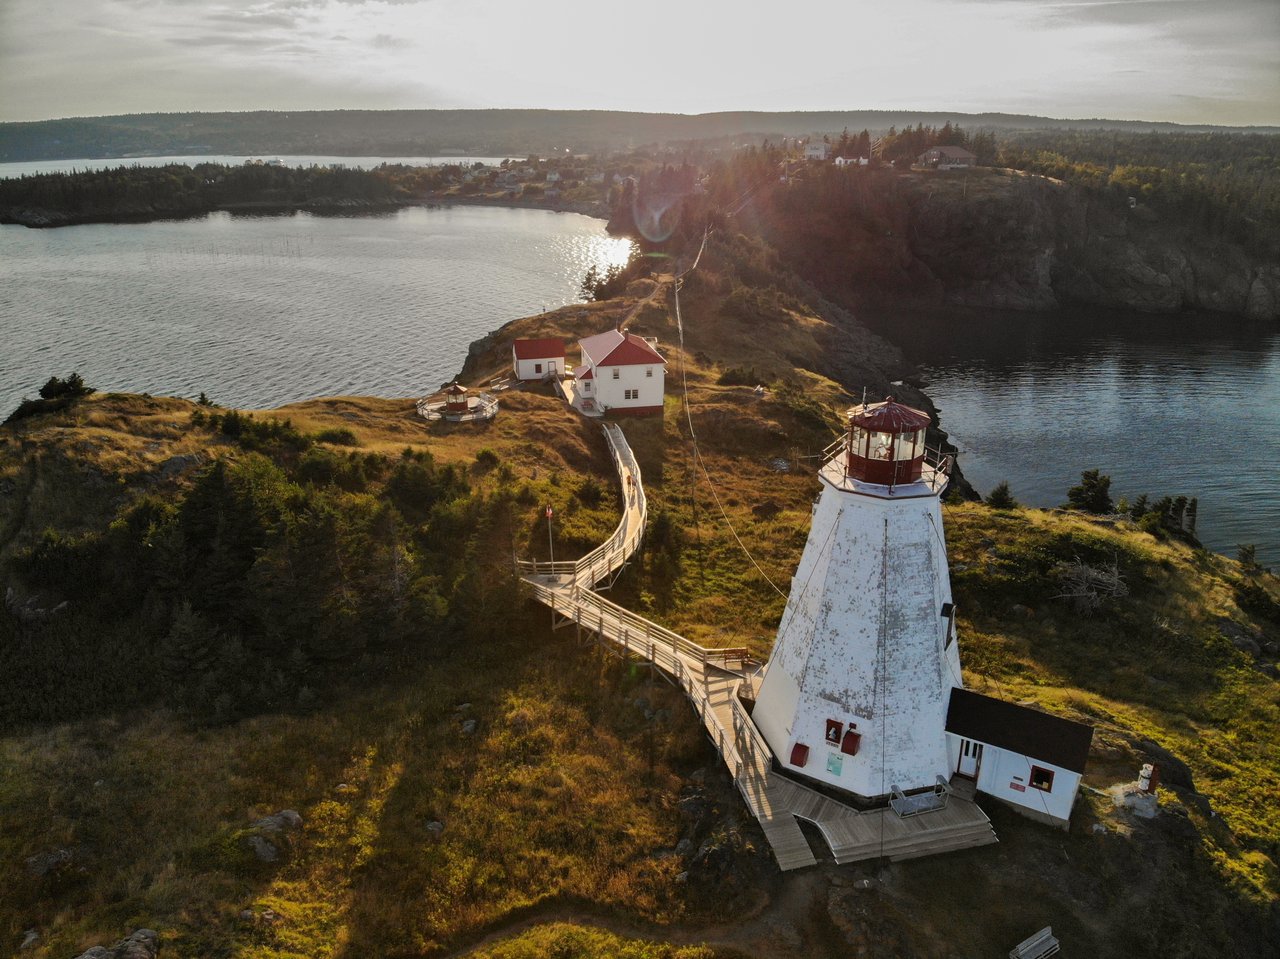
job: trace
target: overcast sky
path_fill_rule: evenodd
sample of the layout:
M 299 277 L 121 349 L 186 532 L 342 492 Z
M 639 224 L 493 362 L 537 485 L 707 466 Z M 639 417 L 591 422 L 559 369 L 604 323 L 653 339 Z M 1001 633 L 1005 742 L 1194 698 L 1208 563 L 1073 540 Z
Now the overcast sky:
M 1280 0 L 785 0 L 773 4 L 743 0 L 644 0 L 626 5 L 606 0 L 0 0 L 0 120 L 11 120 L 157 111 L 356 108 L 547 107 L 698 113 L 723 110 L 906 109 L 1019 112 L 1064 117 L 1105 117 L 1199 123 L 1280 125 Z

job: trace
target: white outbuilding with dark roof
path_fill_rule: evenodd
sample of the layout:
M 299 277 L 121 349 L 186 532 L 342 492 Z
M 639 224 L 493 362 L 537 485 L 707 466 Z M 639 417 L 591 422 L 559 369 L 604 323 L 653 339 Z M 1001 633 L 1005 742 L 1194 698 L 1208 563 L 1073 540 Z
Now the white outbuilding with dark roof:
M 955 687 L 951 692 L 946 724 L 949 755 L 954 773 L 975 781 L 978 791 L 1010 804 L 1035 819 L 1066 829 L 1085 766 L 1094 730 L 1090 726 Z

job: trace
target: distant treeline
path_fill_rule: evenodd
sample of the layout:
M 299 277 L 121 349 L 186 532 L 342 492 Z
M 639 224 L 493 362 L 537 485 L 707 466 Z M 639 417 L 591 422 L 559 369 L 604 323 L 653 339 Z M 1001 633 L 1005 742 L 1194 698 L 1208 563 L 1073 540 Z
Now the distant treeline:
M 1207 232 L 1271 250 L 1280 249 L 1280 136 L 1232 133 L 1144 133 L 1098 130 L 1042 130 L 1000 134 L 996 164 L 1058 178 L 1096 192 L 1113 191 L 1172 214 Z
M 867 129 L 881 133 L 894 126 L 961 124 L 975 130 L 1058 128 L 1136 130 L 1182 130 L 1211 129 L 1136 121 L 1055 119 L 1026 115 L 907 111 L 728 112 L 691 115 L 607 111 L 493 110 L 418 110 L 136 114 L 0 124 L 0 161 L 139 155 L 264 154 L 397 156 L 436 155 L 462 152 L 474 156 L 521 156 L 531 153 L 580 153 L 627 150 L 640 146 L 720 140 L 726 147 L 745 141 L 758 143 L 764 137 L 804 137 L 815 133 Z
M 201 164 L 148 167 L 133 165 L 101 170 L 38 174 L 0 180 L 0 218 L 12 217 L 19 211 L 44 210 L 76 218 L 105 218 L 153 213 L 192 214 L 234 206 L 301 207 L 390 205 L 406 202 L 458 174 L 458 167 L 428 168 L 388 167 L 371 170 L 321 166 L 302 168 L 253 164 L 234 166 Z

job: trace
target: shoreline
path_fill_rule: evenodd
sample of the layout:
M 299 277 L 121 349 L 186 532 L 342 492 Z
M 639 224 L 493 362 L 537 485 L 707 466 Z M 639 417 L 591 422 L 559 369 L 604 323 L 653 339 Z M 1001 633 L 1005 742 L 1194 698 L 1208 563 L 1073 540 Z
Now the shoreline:
M 200 218 L 213 213 L 225 212 L 234 215 L 280 216 L 307 213 L 323 216 L 344 216 L 375 215 L 412 207 L 443 208 L 454 205 L 496 207 L 514 209 L 540 209 L 550 212 L 575 213 L 608 222 L 608 210 L 601 203 L 552 203 L 544 201 L 523 201 L 517 198 L 472 197 L 445 194 L 407 200 L 377 201 L 340 200 L 300 203 L 281 203 L 270 201 L 250 201 L 184 209 L 154 209 L 85 213 L 70 213 L 40 208 L 0 210 L 0 225 L 22 226 L 31 229 L 50 229 L 96 224 L 115 224 L 124 225 Z

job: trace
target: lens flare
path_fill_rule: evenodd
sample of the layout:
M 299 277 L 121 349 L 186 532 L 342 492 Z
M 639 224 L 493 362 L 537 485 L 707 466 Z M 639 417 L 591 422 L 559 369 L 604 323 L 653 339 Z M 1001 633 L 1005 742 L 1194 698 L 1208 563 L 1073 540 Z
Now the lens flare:
M 632 209 L 634 222 L 641 235 L 650 242 L 661 243 L 668 239 L 678 226 L 680 217 L 680 207 L 675 198 L 660 196 L 638 196 L 633 200 Z

